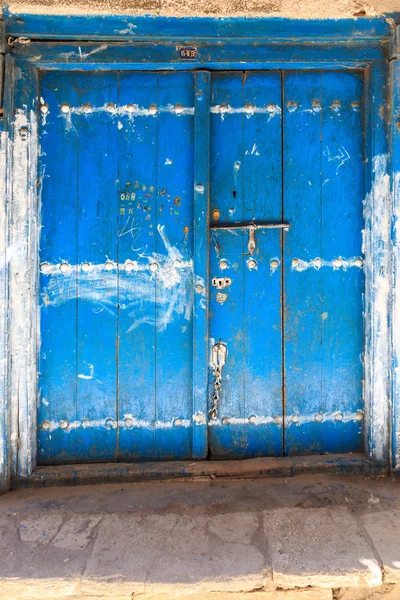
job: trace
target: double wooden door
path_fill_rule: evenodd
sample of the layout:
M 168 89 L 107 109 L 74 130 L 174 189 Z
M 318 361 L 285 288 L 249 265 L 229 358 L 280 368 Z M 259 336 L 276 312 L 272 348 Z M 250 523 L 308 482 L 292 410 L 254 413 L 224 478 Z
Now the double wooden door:
M 363 412 L 362 383 L 363 330 L 362 323 L 363 266 L 361 242 L 364 187 L 363 78 L 360 72 L 217 72 L 203 75 L 211 91 L 205 97 L 210 146 L 199 150 L 195 129 L 197 88 L 193 71 L 181 72 L 47 72 L 40 77 L 40 171 L 42 178 L 41 295 L 41 340 L 38 415 L 39 462 L 43 464 L 88 461 L 186 459 L 196 456 L 222 458 L 354 451 L 362 449 Z M 209 345 L 200 358 L 208 363 L 209 379 L 202 417 L 194 407 L 194 350 L 193 306 L 196 295 L 201 295 L 201 307 L 209 316 Z M 209 284 L 195 271 L 195 203 L 200 197 L 209 216 Z M 209 187 L 195 180 L 195 165 L 202 150 L 209 156 Z M 193 450 L 194 426 L 206 428 L 202 450 Z

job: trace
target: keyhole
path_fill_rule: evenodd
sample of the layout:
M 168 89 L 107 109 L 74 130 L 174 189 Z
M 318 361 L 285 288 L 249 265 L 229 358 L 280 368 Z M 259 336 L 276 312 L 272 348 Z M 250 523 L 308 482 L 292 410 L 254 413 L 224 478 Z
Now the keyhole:
M 233 198 L 236 198 L 236 190 L 233 190 Z

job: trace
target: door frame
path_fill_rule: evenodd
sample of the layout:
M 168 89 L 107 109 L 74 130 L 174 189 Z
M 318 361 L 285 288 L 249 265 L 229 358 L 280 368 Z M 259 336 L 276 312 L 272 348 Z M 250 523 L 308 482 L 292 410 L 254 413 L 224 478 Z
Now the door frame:
M 39 70 L 196 70 L 196 82 L 209 94 L 209 81 L 203 70 L 338 70 L 361 69 L 365 72 L 366 128 L 366 180 L 364 249 L 365 253 L 364 356 L 365 456 L 380 467 L 400 470 L 400 323 L 400 284 L 393 288 L 400 265 L 400 227 L 396 227 L 400 206 L 400 61 L 390 59 L 399 57 L 400 37 L 389 20 L 362 18 L 347 20 L 305 21 L 282 19 L 235 19 L 143 17 L 66 17 L 35 15 L 12 15 L 5 13 L 4 55 L 4 114 L 0 142 L 0 157 L 3 203 L 0 210 L 1 236 L 0 300 L 1 364 L 0 392 L 0 491 L 9 489 L 11 480 L 28 478 L 36 468 L 37 359 L 40 343 L 38 278 L 40 217 L 40 177 L 37 173 L 37 124 L 36 111 Z M 201 304 L 203 293 L 197 295 L 194 313 L 195 338 L 194 359 L 196 366 L 194 382 L 194 449 L 203 447 L 206 433 L 205 405 L 208 371 L 207 312 Z M 210 117 L 199 112 L 195 161 L 199 201 L 194 203 L 197 241 L 207 242 L 208 233 L 208 184 L 206 180 L 209 151 L 209 131 L 204 131 L 203 122 Z M 208 286 L 208 243 L 203 243 L 195 258 L 199 272 Z

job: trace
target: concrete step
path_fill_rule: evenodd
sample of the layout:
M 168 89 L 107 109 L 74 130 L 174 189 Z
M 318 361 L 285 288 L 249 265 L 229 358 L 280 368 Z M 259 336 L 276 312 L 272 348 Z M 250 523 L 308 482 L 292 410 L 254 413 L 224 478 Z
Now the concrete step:
M 134 598 L 158 600 L 173 598 L 224 600 L 244 599 L 255 600 L 333 600 L 400 599 L 400 488 L 398 483 L 384 478 L 346 477 L 315 475 L 304 475 L 285 480 L 250 480 L 220 479 L 101 485 L 60 488 L 17 490 L 0 498 L 0 599 L 68 598 L 75 599 L 114 598 Z

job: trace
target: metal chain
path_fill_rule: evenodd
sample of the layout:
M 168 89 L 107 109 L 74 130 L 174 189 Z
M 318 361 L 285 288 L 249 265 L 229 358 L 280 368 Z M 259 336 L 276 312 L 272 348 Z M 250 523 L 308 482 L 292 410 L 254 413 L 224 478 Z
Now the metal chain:
M 227 348 L 225 344 L 220 341 L 212 347 L 212 362 L 213 368 L 214 382 L 213 405 L 209 412 L 209 417 L 214 420 L 217 418 L 219 398 L 220 389 L 222 384 L 222 370 L 226 360 L 227 352 Z
M 221 387 L 222 381 L 222 367 L 217 366 L 213 372 L 214 378 L 213 406 L 209 412 L 209 416 L 212 420 L 217 418 L 217 414 L 219 399 L 219 391 Z

